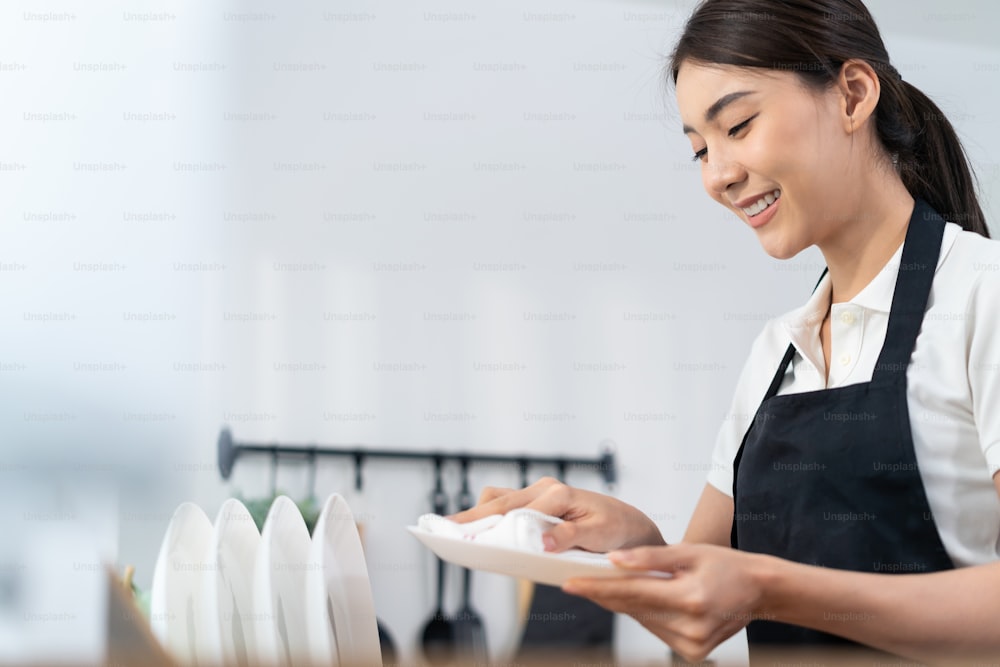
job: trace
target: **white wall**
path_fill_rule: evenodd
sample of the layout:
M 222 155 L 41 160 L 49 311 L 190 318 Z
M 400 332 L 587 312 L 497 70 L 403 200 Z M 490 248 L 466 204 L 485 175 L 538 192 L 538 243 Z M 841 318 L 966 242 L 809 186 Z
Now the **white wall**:
M 5 409 L 8 429 L 96 453 L 98 440 L 111 446 L 105 457 L 137 461 L 143 490 L 124 490 L 118 559 L 138 565 L 138 580 L 146 585 L 171 508 L 190 498 L 212 512 L 231 493 L 267 493 L 267 464 L 240 460 L 229 484 L 216 473 L 214 440 L 225 423 L 239 440 L 597 455 L 602 439 L 616 441 L 621 469 L 618 495 L 653 515 L 669 541 L 679 539 L 705 478 L 711 446 L 747 349 L 763 321 L 802 302 L 823 266 L 815 251 L 783 264 L 766 258 L 749 230 L 706 198 L 662 77 L 663 61 L 692 3 L 566 1 L 546 3 L 221 3 L 100 3 L 65 10 L 15 2 L 0 13 L 0 142 L 2 222 L 0 289 L 0 387 L 29 406 Z M 1000 190 L 1000 136 L 996 131 L 1000 54 L 981 29 L 1000 18 L 992 4 L 963 2 L 902 13 L 891 0 L 871 3 L 900 71 L 950 113 L 979 169 L 989 214 Z M 379 613 L 409 657 L 432 606 L 433 561 L 402 528 L 428 507 L 431 468 L 414 464 L 369 464 L 363 496 L 354 494 L 347 462 L 321 463 L 316 491 L 348 493 L 365 522 L 372 581 Z M 486 617 L 494 656 L 501 660 L 514 646 L 513 583 L 503 577 L 476 575 L 474 603 Z M 635 624 L 622 622 L 620 653 L 635 660 L 663 656 L 663 646 Z M 80 396 L 107 407 L 70 409 L 75 420 L 26 420 L 24 415 L 76 404 Z M 295 496 L 306 492 L 302 465 L 281 468 L 278 486 Z M 513 471 L 474 469 L 474 486 L 517 483 Z M 570 474 L 571 483 L 600 488 L 593 475 Z M 738 640 L 718 654 L 740 659 Z M 42 322 L 39 312 L 73 318 Z

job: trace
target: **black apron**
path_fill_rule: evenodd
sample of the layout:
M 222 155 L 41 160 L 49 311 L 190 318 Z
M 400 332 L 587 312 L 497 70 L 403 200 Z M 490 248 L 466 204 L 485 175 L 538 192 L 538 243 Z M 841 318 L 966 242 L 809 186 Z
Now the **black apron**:
M 917 200 L 908 226 L 884 344 L 870 382 L 803 393 L 776 395 L 795 351 L 790 344 L 743 441 L 734 462 L 734 519 L 731 545 L 744 551 L 768 554 L 807 564 L 854 571 L 881 573 L 923 573 L 954 568 L 939 536 L 917 465 L 908 414 L 906 373 L 924 315 L 940 251 L 945 221 L 925 202 Z M 767 621 L 752 621 L 746 629 L 752 657 L 755 649 L 816 645 L 858 646 L 842 638 L 797 626 Z

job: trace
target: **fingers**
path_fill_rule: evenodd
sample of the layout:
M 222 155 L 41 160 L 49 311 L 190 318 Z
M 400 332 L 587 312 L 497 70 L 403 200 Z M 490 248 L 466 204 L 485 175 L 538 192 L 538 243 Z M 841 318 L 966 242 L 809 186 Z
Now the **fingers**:
M 618 566 L 628 569 L 639 570 L 654 570 L 674 573 L 692 568 L 699 551 L 698 546 L 685 544 L 678 544 L 662 547 L 641 547 L 613 552 L 609 553 L 609 559 Z
M 610 610 L 631 616 L 688 660 L 698 662 L 709 654 L 717 645 L 736 632 L 742 625 L 719 621 L 711 616 L 703 606 L 690 604 L 688 587 L 682 579 L 661 579 L 646 577 L 630 577 L 622 579 L 605 579 L 587 578 L 571 579 L 564 584 L 563 590 L 572 594 L 581 595 Z
M 684 628 L 690 626 L 692 617 L 671 603 L 672 597 L 681 597 L 683 584 L 669 580 L 639 577 L 598 579 L 594 578 L 571 579 L 564 584 L 563 590 L 569 593 L 583 596 L 612 611 L 631 616 L 644 626 L 676 649 L 681 645 L 684 638 Z M 651 594 L 651 589 L 656 589 L 657 593 Z
M 537 488 L 532 498 L 524 507 L 545 514 L 566 519 L 573 519 L 585 513 L 574 507 L 575 489 L 552 479 L 544 479 L 524 490 Z
M 692 663 L 699 664 L 706 658 L 714 647 L 706 648 L 700 645 L 676 631 L 659 623 L 655 620 L 641 614 L 632 616 L 644 627 L 671 647 L 671 649 L 685 660 Z
M 529 506 L 539 496 L 555 484 L 559 484 L 556 480 L 549 478 L 543 478 L 529 486 L 518 490 L 502 488 L 487 487 L 481 494 L 479 504 L 469 510 L 450 516 L 451 520 L 462 523 L 471 521 L 495 514 L 505 514 L 511 510 Z
M 546 477 L 523 489 L 491 488 L 483 489 L 478 506 L 448 517 L 456 522 L 465 523 L 493 515 L 502 515 L 516 509 L 529 509 L 565 520 L 547 531 L 542 538 L 546 551 L 559 552 L 576 547 L 602 553 L 629 544 L 662 542 L 662 538 L 653 523 L 637 509 L 613 498 L 597 493 L 573 488 L 550 477 Z M 668 565 L 643 565 L 640 560 L 634 567 L 640 570 L 669 569 Z M 627 561 L 630 556 L 622 555 L 623 564 L 632 567 Z M 637 557 L 643 559 L 656 556 L 642 555 Z
M 659 621 L 658 617 L 644 614 L 632 615 L 642 625 L 665 642 L 677 653 L 687 661 L 693 663 L 701 663 L 720 644 L 744 627 L 737 623 L 722 623 L 706 617 L 700 618 L 685 616 L 677 620 L 672 620 L 665 624 Z
M 577 518 L 572 518 L 566 513 L 579 511 L 579 507 L 573 504 L 552 503 L 551 507 L 565 506 L 561 517 L 567 520 L 549 529 L 542 538 L 547 552 L 559 552 L 576 547 L 595 552 L 604 552 L 621 544 L 621 538 L 603 517 L 587 512 Z M 545 512 L 559 516 L 553 508 Z
M 621 578 L 578 578 L 567 581 L 562 589 L 568 593 L 587 597 L 602 605 L 621 613 L 652 613 L 665 614 L 665 619 L 702 618 L 708 613 L 711 601 L 706 595 L 702 586 L 686 577 L 663 578 L 652 576 L 635 575 Z
M 498 487 L 485 487 L 481 494 L 476 506 L 449 516 L 448 518 L 459 523 L 464 523 L 479 519 L 498 512 L 492 510 L 492 506 L 493 501 L 513 492 L 513 489 Z
M 485 487 L 482 492 L 476 505 L 487 503 L 495 499 L 513 492 L 513 489 L 504 487 Z
M 562 587 L 565 592 L 590 598 L 599 604 L 620 613 L 660 612 L 667 615 L 688 611 L 684 599 L 687 587 L 679 580 L 636 575 L 634 576 L 607 578 L 574 578 L 567 581 Z
M 579 530 L 577 524 L 573 522 L 566 521 L 549 529 L 543 536 L 543 542 L 546 551 L 556 553 L 564 551 L 578 545 L 578 538 Z

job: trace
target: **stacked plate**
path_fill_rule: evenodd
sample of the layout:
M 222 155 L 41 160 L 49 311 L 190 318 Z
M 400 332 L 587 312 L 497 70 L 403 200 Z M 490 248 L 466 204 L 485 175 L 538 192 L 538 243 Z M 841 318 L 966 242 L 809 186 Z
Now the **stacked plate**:
M 250 665 L 292 667 L 296 665 L 381 665 L 377 625 L 367 569 L 353 514 L 343 498 L 335 493 L 326 500 L 311 538 L 295 503 L 283 495 L 273 502 L 260 533 L 247 509 L 235 498 L 224 502 L 213 524 L 198 506 L 185 502 L 175 511 L 164 538 L 154 572 L 150 604 L 150 619 L 153 632 L 180 664 Z

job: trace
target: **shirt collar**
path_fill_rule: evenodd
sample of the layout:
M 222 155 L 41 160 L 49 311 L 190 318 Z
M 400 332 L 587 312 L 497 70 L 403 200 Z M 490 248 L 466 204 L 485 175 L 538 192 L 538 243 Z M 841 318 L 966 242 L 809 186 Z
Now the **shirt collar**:
M 883 268 L 866 287 L 861 290 L 849 303 L 869 310 L 887 313 L 891 312 L 891 306 L 899 269 L 903 247 L 901 244 Z M 958 224 L 948 223 L 945 228 L 941 243 L 941 248 L 935 270 L 936 274 L 962 228 Z
M 830 302 L 832 288 L 830 274 L 826 273 L 822 278 L 807 302 L 802 306 L 792 311 L 780 319 L 781 323 L 791 342 L 798 352 L 817 369 L 824 368 L 823 351 L 819 344 L 818 333 L 820 326 L 825 318 Z
M 824 367 L 821 359 L 812 358 L 817 354 L 816 345 L 812 344 L 829 307 L 832 287 L 828 272 L 819 283 L 807 302 L 802 306 L 790 312 L 780 319 L 781 323 L 797 350 L 818 368 Z M 853 298 L 847 303 L 869 310 L 886 313 L 890 313 L 903 248 L 902 243 L 877 275 Z M 935 274 L 940 267 L 962 229 L 958 224 L 948 223 L 945 228 Z

